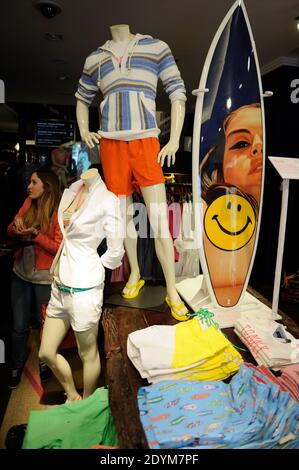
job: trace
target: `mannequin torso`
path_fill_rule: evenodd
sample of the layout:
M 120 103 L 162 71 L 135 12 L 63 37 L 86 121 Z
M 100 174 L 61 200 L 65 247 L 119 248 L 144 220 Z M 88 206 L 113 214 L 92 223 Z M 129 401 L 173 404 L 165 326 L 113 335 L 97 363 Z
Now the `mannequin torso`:
M 61 146 L 58 148 L 53 150 L 52 152 L 52 156 L 54 159 L 53 165 L 54 164 L 59 164 L 64 166 L 68 164 L 69 156 L 69 152 L 62 146 Z
M 73 213 L 78 211 L 83 204 L 90 188 L 99 178 L 98 170 L 94 169 L 90 169 L 85 172 L 81 174 L 80 179 L 82 180 L 83 184 L 73 200 L 69 206 L 64 212 L 64 227 L 67 228 L 70 222 L 71 217 Z

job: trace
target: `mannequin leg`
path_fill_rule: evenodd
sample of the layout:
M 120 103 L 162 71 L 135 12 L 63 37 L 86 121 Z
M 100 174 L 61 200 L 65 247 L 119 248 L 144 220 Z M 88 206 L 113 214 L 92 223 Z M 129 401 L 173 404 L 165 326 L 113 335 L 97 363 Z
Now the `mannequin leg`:
M 61 180 L 62 189 L 66 188 L 67 186 L 67 181 L 66 170 L 62 169 L 60 176 Z
M 172 239 L 169 230 L 167 212 L 167 207 L 165 187 L 163 183 L 151 186 L 140 188 L 145 202 L 151 226 L 155 236 L 154 240 L 155 244 L 156 253 L 162 267 L 166 283 L 167 295 L 172 304 L 179 305 L 183 302 L 182 301 L 177 292 L 175 285 L 174 251 Z M 180 316 L 185 315 L 188 311 L 185 306 L 181 309 L 175 309 L 175 312 Z
M 79 332 L 75 332 L 76 341 L 77 341 L 79 355 L 82 361 L 83 367 L 83 379 L 84 387 L 83 400 L 89 396 L 93 393 L 97 386 L 97 382 L 100 374 L 101 369 L 100 358 L 97 344 L 98 330 L 98 324 L 93 326 L 93 327 L 86 331 Z
M 76 399 L 78 395 L 74 382 L 70 365 L 62 355 L 58 353 L 58 349 L 66 334 L 69 328 L 70 324 L 68 320 L 55 318 L 46 317 L 44 325 L 41 344 L 39 352 L 39 359 L 45 362 L 51 369 L 63 387 L 67 396 L 67 400 L 71 401 Z
M 130 275 L 127 284 L 132 285 L 136 284 L 140 278 L 140 274 L 138 262 L 137 251 L 137 233 L 133 221 L 133 213 L 132 208 L 133 203 L 132 196 L 126 197 L 126 213 L 123 218 L 126 222 L 126 236 L 124 241 L 124 245 L 125 249 L 128 259 L 130 267 Z M 132 295 L 136 288 L 128 289 L 126 286 L 123 290 L 123 293 Z M 128 210 L 129 207 L 132 210 Z

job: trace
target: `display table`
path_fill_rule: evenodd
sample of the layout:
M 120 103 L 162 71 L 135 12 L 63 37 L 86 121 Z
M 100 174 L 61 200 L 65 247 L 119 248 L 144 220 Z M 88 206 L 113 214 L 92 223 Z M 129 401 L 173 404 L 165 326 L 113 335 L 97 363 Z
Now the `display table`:
M 111 308 L 105 308 L 103 312 L 102 321 L 105 336 L 104 341 L 106 360 L 106 383 L 109 388 L 109 399 L 111 409 L 115 422 L 119 440 L 119 447 L 123 449 L 149 448 L 140 422 L 137 401 L 137 394 L 139 387 L 148 385 L 147 381 L 143 380 L 127 356 L 127 337 L 131 332 L 154 325 L 172 325 L 178 323 L 172 317 L 167 306 L 165 304 L 165 313 L 141 309 L 119 306 Z M 294 336 L 299 337 L 299 329 L 295 322 L 281 312 L 283 322 Z M 235 346 L 245 347 L 230 327 L 222 330 Z M 256 363 L 250 353 L 239 351 L 246 362 Z M 269 302 L 251 288 L 249 292 L 268 306 Z

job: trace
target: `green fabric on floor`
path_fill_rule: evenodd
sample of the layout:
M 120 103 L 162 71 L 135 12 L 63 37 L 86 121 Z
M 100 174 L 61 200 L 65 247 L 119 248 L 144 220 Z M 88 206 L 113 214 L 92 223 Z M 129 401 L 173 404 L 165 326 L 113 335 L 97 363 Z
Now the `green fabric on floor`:
M 84 400 L 61 405 L 45 410 L 41 410 L 31 411 L 22 449 L 85 449 L 97 444 L 105 446 L 117 446 L 117 436 L 116 431 L 108 401 L 108 390 L 104 388 L 98 388 L 91 396 Z

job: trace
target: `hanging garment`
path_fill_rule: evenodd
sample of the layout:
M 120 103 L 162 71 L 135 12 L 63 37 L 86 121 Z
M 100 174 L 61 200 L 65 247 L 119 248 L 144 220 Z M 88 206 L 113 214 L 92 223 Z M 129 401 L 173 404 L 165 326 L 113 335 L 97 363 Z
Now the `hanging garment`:
M 179 236 L 175 241 L 174 244 L 180 255 L 179 261 L 176 265 L 176 277 L 185 278 L 198 276 L 200 264 L 199 257 L 199 251 L 195 232 L 192 229 L 193 210 L 191 202 L 184 202 L 182 205 L 182 217 Z

